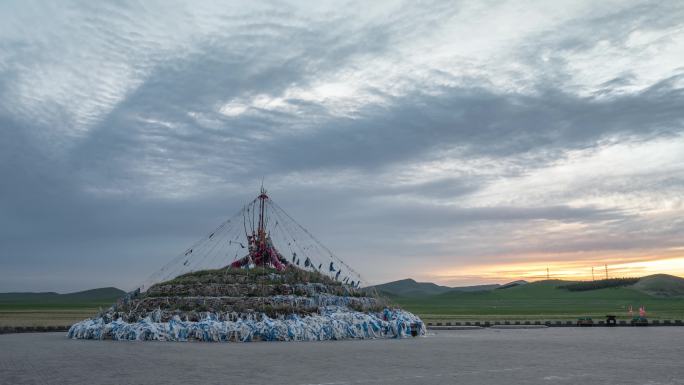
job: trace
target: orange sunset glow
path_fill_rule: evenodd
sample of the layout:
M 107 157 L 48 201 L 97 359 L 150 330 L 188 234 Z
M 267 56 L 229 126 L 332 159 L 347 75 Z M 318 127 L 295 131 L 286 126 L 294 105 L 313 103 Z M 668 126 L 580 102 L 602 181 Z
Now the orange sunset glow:
M 536 258 L 529 261 L 464 266 L 451 270 L 437 272 L 430 275 L 436 281 L 444 283 L 476 283 L 503 282 L 521 279 L 531 281 L 547 279 L 570 280 L 586 280 L 610 278 L 635 277 L 640 277 L 653 274 L 666 274 L 684 276 L 684 250 L 672 250 L 663 257 L 655 256 L 610 257 L 580 260 L 549 261 L 545 262 Z

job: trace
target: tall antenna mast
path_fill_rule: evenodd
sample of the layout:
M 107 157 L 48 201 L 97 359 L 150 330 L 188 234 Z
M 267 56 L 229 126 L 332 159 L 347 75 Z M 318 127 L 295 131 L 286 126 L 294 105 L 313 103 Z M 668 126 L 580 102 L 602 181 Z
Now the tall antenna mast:
M 595 281 L 594 267 L 592 265 L 592 281 Z
M 547 271 L 547 280 L 550 280 L 550 275 L 549 268 L 548 265 L 546 269 Z
M 607 264 L 605 264 L 605 278 L 606 280 L 609 279 L 608 270 Z

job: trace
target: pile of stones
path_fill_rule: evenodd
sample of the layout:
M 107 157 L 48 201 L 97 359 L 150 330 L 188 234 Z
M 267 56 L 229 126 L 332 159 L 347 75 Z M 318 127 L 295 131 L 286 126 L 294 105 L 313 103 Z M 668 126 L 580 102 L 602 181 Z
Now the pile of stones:
M 309 271 L 291 266 L 282 271 L 268 268 L 237 269 L 228 267 L 214 270 L 203 270 L 182 275 L 170 280 L 156 284 L 143 293 L 138 291 L 130 293 L 100 315 L 106 322 L 118 319 L 128 322 L 136 322 L 150 316 L 158 322 L 166 322 L 177 316 L 184 321 L 197 321 L 206 318 L 208 314 L 221 321 L 232 321 L 264 315 L 273 318 L 280 318 L 293 314 L 304 316 L 316 314 L 321 307 L 330 306 L 343 306 L 358 312 L 380 312 L 388 306 L 385 300 L 372 293 L 344 284 L 316 271 Z

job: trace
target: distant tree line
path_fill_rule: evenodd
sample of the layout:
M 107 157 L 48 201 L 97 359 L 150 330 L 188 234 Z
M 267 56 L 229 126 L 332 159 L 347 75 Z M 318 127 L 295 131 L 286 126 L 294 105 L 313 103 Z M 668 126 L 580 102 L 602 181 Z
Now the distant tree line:
M 565 289 L 569 291 L 584 291 L 595 290 L 614 287 L 621 287 L 634 285 L 638 282 L 640 278 L 610 278 L 612 279 L 607 279 L 592 281 L 587 281 L 579 282 L 560 286 L 557 288 Z

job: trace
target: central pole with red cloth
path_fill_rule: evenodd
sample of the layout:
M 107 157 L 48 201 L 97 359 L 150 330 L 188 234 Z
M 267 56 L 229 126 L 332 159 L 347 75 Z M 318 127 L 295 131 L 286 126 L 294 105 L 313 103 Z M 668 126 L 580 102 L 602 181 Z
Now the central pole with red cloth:
M 275 248 L 266 230 L 266 203 L 269 199 L 265 189 L 262 186 L 259 198 L 259 215 L 258 226 L 255 234 L 253 230 L 251 235 L 247 234 L 249 249 L 248 255 L 232 263 L 231 267 L 237 268 L 248 267 L 251 265 L 257 266 L 274 268 L 279 271 L 284 270 L 289 263 Z

